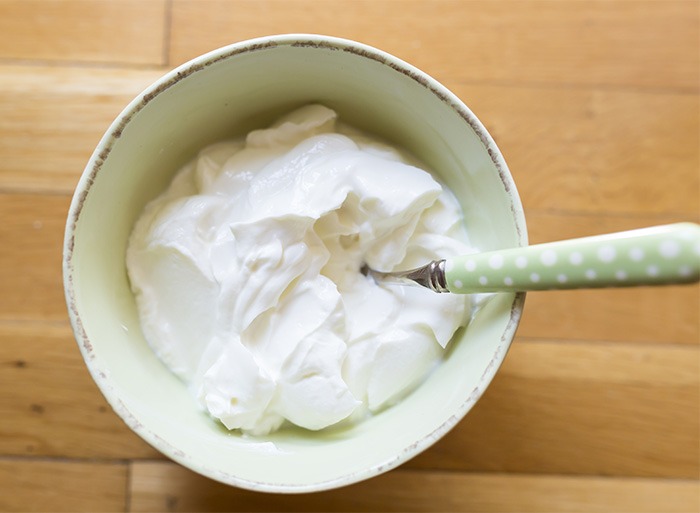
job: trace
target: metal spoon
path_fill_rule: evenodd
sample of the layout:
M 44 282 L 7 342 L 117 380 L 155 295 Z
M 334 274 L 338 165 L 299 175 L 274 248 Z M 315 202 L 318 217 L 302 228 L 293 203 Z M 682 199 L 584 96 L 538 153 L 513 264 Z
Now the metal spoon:
M 700 225 L 692 223 L 678 223 L 623 232 L 536 245 L 505 249 L 432 261 L 424 266 L 404 272 L 378 272 L 364 265 L 361 271 L 379 282 L 420 285 L 437 292 L 467 293 L 532 291 L 537 290 L 617 287 L 690 283 L 700 281 Z

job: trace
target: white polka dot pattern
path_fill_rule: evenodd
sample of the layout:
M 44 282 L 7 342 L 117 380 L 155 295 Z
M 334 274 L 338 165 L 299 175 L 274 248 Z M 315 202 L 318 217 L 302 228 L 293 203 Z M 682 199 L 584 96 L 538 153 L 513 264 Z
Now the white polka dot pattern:
M 492 269 L 498 269 L 502 268 L 504 260 L 502 255 L 497 253 L 497 254 L 492 255 L 489 259 L 489 267 Z
M 583 256 L 581 252 L 577 251 L 575 251 L 571 253 L 569 257 L 569 261 L 574 265 L 578 265 L 582 264 L 583 260 Z
M 449 289 L 453 292 L 490 292 L 582 288 L 689 282 L 700 280 L 700 226 L 690 223 L 670 225 L 615 234 L 519 248 L 513 248 L 447 259 L 445 269 Z
M 604 245 L 599 248 L 597 252 L 599 260 L 603 262 L 610 263 L 615 259 L 616 255 L 616 251 L 614 247 L 610 245 Z
M 634 247 L 630 250 L 629 255 L 631 260 L 635 262 L 637 262 L 641 261 L 644 257 L 645 256 L 644 252 L 641 248 L 637 247 Z
M 543 251 L 540 257 L 541 262 L 546 266 L 551 267 L 556 263 L 558 258 L 557 253 L 553 250 L 550 249 Z
M 671 259 L 677 257 L 680 251 L 680 246 L 678 242 L 672 239 L 668 239 L 661 242 L 659 246 L 659 251 L 662 256 L 667 259 Z

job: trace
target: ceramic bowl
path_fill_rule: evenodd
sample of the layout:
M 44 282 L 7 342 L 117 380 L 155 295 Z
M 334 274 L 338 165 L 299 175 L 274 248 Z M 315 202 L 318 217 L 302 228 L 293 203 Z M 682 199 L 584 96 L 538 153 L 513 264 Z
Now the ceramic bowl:
M 199 409 L 184 384 L 172 375 L 149 348 L 142 335 L 125 267 L 125 252 L 129 233 L 146 203 L 163 191 L 177 170 L 207 144 L 264 126 L 280 115 L 306 103 L 319 102 L 337 110 L 341 120 L 378 135 L 413 152 L 435 172 L 459 198 L 473 243 L 485 250 L 526 244 L 527 234 L 519 197 L 502 155 L 479 119 L 452 93 L 422 71 L 382 51 L 351 41 L 316 35 L 281 35 L 240 42 L 198 57 L 162 77 L 131 102 L 108 129 L 93 154 L 77 186 L 67 221 L 63 264 L 65 291 L 72 327 L 90 373 L 113 408 L 132 430 L 169 458 L 205 476 L 237 487 L 270 492 L 310 492 L 350 484 L 390 470 L 432 445 L 463 418 L 487 388 L 510 346 L 523 309 L 524 294 L 495 295 L 477 314 L 468 327 L 457 334 L 444 361 L 419 388 L 399 404 L 355 426 L 315 433 L 291 429 L 258 439 L 227 431 Z

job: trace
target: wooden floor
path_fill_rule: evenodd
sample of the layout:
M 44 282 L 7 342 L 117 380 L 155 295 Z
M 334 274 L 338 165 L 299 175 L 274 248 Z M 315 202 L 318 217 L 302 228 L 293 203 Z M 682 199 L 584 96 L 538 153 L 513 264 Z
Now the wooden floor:
M 683 220 L 700 221 L 700 5 L 696 0 L 524 1 L 273 0 L 266 1 L 148 0 L 0 0 L 0 497 L 0 510 L 14 511 L 268 511 L 697 512 L 700 508 L 700 287 L 531 293 L 516 341 L 500 373 L 473 412 L 438 444 L 395 471 L 361 484 L 324 493 L 290 497 L 260 494 L 224 487 L 169 462 L 129 430 L 109 408 L 88 375 L 69 328 L 61 283 L 61 250 L 64 224 L 73 188 L 99 138 L 127 102 L 167 70 L 205 51 L 254 36 L 288 32 L 326 33 L 358 40 L 391 52 L 428 72 L 461 97 L 484 122 L 505 154 L 521 194 L 533 243 Z

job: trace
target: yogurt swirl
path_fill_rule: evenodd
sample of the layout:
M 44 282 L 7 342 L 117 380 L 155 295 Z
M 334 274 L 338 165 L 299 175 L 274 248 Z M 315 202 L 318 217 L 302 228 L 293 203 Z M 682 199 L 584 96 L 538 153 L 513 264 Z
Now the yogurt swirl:
M 471 253 L 459 206 L 454 197 L 408 155 L 338 122 L 336 112 L 320 105 L 309 105 L 288 114 L 270 127 L 249 133 L 246 137 L 210 145 L 182 169 L 165 192 L 146 206 L 131 235 L 126 260 L 145 338 L 162 361 L 189 386 L 202 407 L 229 428 L 261 436 L 275 430 L 287 421 L 312 431 L 378 411 L 400 400 L 424 379 L 442 355 L 454 332 L 468 321 L 470 306 L 467 295 L 436 294 L 424 288 L 380 284 L 358 272 L 363 263 L 382 271 L 409 269 L 440 256 Z

